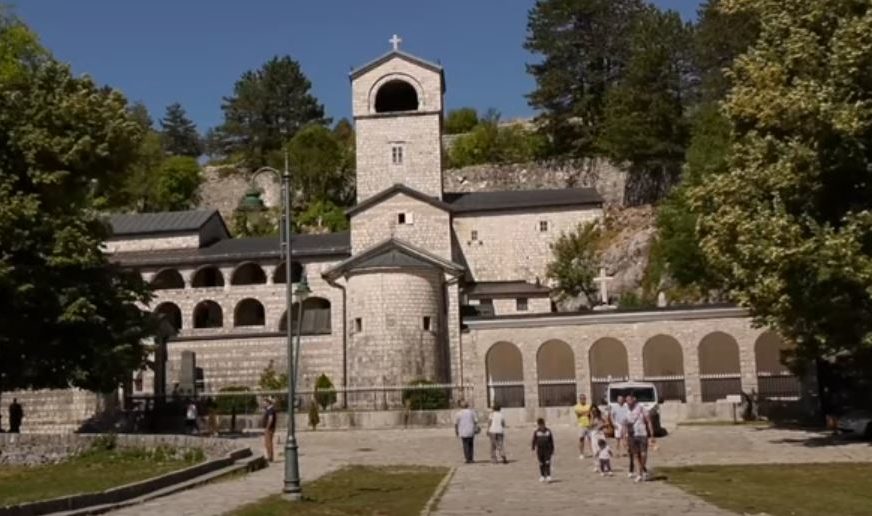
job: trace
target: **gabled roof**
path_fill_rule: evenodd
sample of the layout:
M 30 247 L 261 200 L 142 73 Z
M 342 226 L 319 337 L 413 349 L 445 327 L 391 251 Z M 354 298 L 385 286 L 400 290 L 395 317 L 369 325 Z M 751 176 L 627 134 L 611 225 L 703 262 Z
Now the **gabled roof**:
M 452 212 L 459 214 L 478 212 L 581 206 L 601 206 L 604 201 L 594 188 L 568 188 L 566 189 L 527 190 L 456 193 L 444 193 L 444 200 L 451 208 Z
M 354 206 L 346 210 L 346 215 L 350 217 L 367 209 L 383 201 L 396 194 L 401 193 L 431 205 L 445 211 L 451 211 L 451 206 L 436 198 L 425 194 L 402 184 L 394 184 L 394 185 L 368 198 Z
M 218 211 L 214 210 L 196 210 L 150 213 L 130 214 L 115 214 L 110 216 L 108 221 L 112 230 L 112 234 L 114 238 L 138 235 L 147 235 L 173 233 L 195 232 L 202 228 L 212 217 L 218 217 L 224 226 L 223 222 Z
M 452 274 L 459 275 L 466 271 L 463 267 L 404 241 L 392 238 L 374 246 L 336 265 L 323 273 L 324 278 L 335 279 L 351 271 L 355 271 L 371 269 L 439 269 Z
M 523 296 L 528 297 L 548 297 L 550 293 L 550 289 L 544 285 L 518 281 L 502 281 L 480 282 L 468 284 L 464 287 L 464 293 L 471 298 L 491 298 Z
M 391 50 L 379 57 L 355 69 L 350 72 L 350 79 L 352 80 L 395 57 L 403 59 L 411 63 L 443 75 L 443 69 L 441 65 L 428 61 L 400 50 Z

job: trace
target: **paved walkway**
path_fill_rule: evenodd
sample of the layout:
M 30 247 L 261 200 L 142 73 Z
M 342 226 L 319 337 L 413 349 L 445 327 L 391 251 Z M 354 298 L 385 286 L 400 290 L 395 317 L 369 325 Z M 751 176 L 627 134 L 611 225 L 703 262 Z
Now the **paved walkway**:
M 460 465 L 435 513 L 444 516 L 483 514 L 518 515 L 536 514 L 573 515 L 595 509 L 611 514 L 643 515 L 692 514 L 707 516 L 728 514 L 661 481 L 633 484 L 625 475 L 626 459 L 615 460 L 616 477 L 603 478 L 591 471 L 594 463 L 589 459 L 580 462 L 576 450 L 574 429 L 567 425 L 554 427 L 556 437 L 555 484 L 543 485 L 538 482 L 537 463 L 527 447 L 531 428 L 510 428 L 507 443 L 511 462 L 507 465 L 492 465 L 486 461 L 486 438 L 477 438 L 477 464 Z M 702 464 L 784 463 L 849 461 L 872 461 L 872 447 L 868 443 L 835 441 L 823 434 L 799 431 L 734 427 L 681 427 L 669 436 L 659 440 L 659 449 L 652 453 L 651 460 L 655 475 L 658 466 Z M 455 466 L 461 461 L 460 447 L 449 429 L 421 429 L 417 430 L 304 432 L 300 435 L 301 467 L 304 484 L 346 464 L 417 464 Z M 277 462 L 266 469 L 241 478 L 223 481 L 111 513 L 122 516 L 163 514 L 184 515 L 218 515 L 280 491 L 283 473 L 282 462 Z M 259 440 L 250 439 L 251 446 L 259 446 Z

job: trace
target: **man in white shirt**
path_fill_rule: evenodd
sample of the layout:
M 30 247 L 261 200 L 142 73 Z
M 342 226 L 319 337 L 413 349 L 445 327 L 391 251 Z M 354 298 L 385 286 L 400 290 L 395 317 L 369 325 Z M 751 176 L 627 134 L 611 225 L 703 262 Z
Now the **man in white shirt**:
M 495 403 L 492 408 L 492 411 L 489 418 L 488 431 L 488 435 L 490 439 L 491 447 L 491 461 L 497 464 L 499 456 L 503 464 L 507 464 L 507 459 L 505 451 L 504 437 L 505 431 L 505 421 L 500 405 Z
M 625 424 L 627 413 L 627 409 L 624 398 L 625 397 L 618 395 L 615 403 L 611 404 L 610 408 L 609 415 L 614 432 L 614 437 L 616 441 L 616 456 L 621 456 L 622 447 L 626 440 L 626 433 Z
M 653 442 L 653 429 L 649 415 L 637 401 L 635 394 L 631 393 L 627 397 L 627 413 L 625 421 L 628 439 L 630 458 L 630 475 L 633 475 L 634 459 L 640 469 L 634 479 L 637 482 L 648 480 L 647 461 L 647 456 L 649 441 Z
M 459 405 L 461 409 L 455 416 L 455 435 L 460 438 L 462 442 L 464 457 L 467 464 L 474 463 L 474 440 L 478 427 L 476 413 L 470 409 L 466 401 L 461 401 Z

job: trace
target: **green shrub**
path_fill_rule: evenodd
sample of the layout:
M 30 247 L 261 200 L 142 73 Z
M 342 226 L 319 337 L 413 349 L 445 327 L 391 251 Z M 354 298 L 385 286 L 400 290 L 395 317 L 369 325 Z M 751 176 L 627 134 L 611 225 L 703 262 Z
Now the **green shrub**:
M 251 394 L 248 395 L 217 396 L 215 402 L 215 410 L 220 414 L 230 414 L 234 413 L 238 414 L 251 413 L 256 412 L 258 405 L 255 395 Z M 219 392 L 247 392 L 251 390 L 247 387 L 241 386 L 230 386 L 221 388 Z
M 320 406 L 322 410 L 326 410 L 330 406 L 336 403 L 337 399 L 337 394 L 334 386 L 327 375 L 322 373 L 316 381 L 314 398 L 316 403 Z
M 308 419 L 309 425 L 314 432 L 320 422 L 318 406 L 318 402 L 312 402 L 309 407 L 308 414 Z
M 95 451 L 111 451 L 116 449 L 117 445 L 117 435 L 113 433 L 106 434 L 100 435 L 93 440 L 91 444 L 91 449 Z
M 434 387 L 432 388 L 427 388 L 405 389 L 402 394 L 402 398 L 405 406 L 409 406 L 413 410 L 432 410 L 445 409 L 449 408 L 449 394 L 447 390 L 443 388 Z M 423 379 L 419 379 L 410 383 L 411 386 L 416 386 L 435 385 L 433 382 Z

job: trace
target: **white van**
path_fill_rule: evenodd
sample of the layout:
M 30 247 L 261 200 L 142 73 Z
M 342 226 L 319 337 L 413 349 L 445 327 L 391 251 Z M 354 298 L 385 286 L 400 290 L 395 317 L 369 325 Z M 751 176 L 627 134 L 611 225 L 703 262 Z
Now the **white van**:
M 660 436 L 663 432 L 660 423 L 659 411 L 658 406 L 659 402 L 658 393 L 656 387 L 653 383 L 647 382 L 626 381 L 608 384 L 607 397 L 609 405 L 616 403 L 618 395 L 626 398 L 627 395 L 632 393 L 636 396 L 637 400 L 649 414 L 654 428 L 655 435 Z

